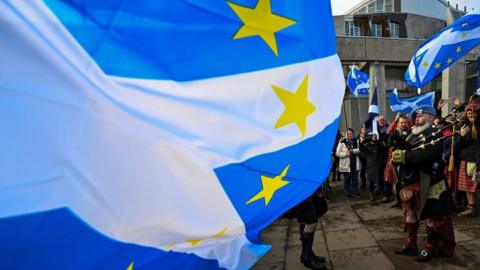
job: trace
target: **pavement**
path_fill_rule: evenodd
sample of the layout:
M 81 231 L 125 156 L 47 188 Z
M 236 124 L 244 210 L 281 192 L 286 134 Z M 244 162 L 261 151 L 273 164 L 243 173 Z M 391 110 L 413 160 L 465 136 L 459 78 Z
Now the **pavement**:
M 395 255 L 392 250 L 402 244 L 406 236 L 403 231 L 402 212 L 401 208 L 391 208 L 392 203 L 381 204 L 379 200 L 373 202 L 369 201 L 369 193 L 367 189 L 361 189 L 361 198 L 347 198 L 343 196 L 343 182 L 338 181 L 331 183 L 332 189 L 329 195 L 329 210 L 322 218 L 315 235 L 314 250 L 317 255 L 327 257 L 327 269 L 342 270 L 354 269 L 383 270 L 397 269 L 402 270 L 422 270 L 439 269 L 443 270 L 470 269 L 480 269 L 480 217 L 472 218 L 462 218 L 452 215 L 457 243 L 454 257 L 437 257 L 425 263 L 418 263 L 414 261 L 414 257 Z M 279 219 L 262 233 L 262 238 L 265 243 L 272 245 L 272 249 L 251 269 L 258 270 L 288 270 L 307 269 L 300 262 L 301 243 L 299 239 L 298 225 L 295 220 Z M 421 249 L 426 239 L 424 223 L 422 221 L 418 239 L 418 245 Z

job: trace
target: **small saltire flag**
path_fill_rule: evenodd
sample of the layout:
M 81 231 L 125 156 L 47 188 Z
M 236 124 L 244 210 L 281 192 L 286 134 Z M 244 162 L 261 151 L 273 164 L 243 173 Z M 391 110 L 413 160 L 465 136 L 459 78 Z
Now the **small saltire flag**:
M 410 85 L 416 87 L 421 87 L 428 83 L 444 70 L 464 55 L 477 46 L 480 42 L 480 12 L 474 12 L 466 15 L 438 32 L 421 44 L 419 48 L 414 55 L 404 76 L 405 81 Z
M 0 53 L 0 131 L 0 251 L 3 269 L 247 269 L 270 249 L 259 240 L 259 233 L 285 211 L 308 197 L 328 176 L 331 151 L 337 130 L 345 84 L 336 46 L 330 1 L 210 0 L 134 1 L 60 0 L 30 1 L 0 0 Z
M 374 90 L 374 91 L 369 107 L 367 118 L 365 121 L 365 126 L 368 128 L 366 129 L 377 135 L 377 139 L 379 135 L 377 123 L 379 114 L 378 104 L 377 89 L 376 84 Z
M 393 112 L 396 112 L 409 114 L 418 107 L 424 105 L 428 105 L 433 107 L 435 98 L 435 93 L 434 91 L 418 96 L 407 98 L 400 99 L 398 95 L 397 89 L 395 88 L 390 95 L 390 107 Z
M 347 78 L 347 84 L 350 90 L 355 96 L 362 95 L 368 95 L 369 93 L 369 76 L 367 73 L 363 72 L 356 67 L 357 66 L 352 66 Z

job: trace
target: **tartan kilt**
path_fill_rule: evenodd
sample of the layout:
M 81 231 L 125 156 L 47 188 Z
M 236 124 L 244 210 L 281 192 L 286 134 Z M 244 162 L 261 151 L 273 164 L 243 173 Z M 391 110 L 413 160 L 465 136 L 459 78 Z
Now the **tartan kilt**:
M 477 190 L 478 186 L 474 181 L 473 183 L 472 177 L 467 176 L 466 167 L 467 162 L 462 160 L 460 164 L 460 166 L 458 176 L 458 190 L 468 192 L 474 192 Z
M 458 190 L 458 175 L 459 173 L 456 167 L 453 172 L 449 172 L 448 169 L 448 165 L 445 169 L 445 174 L 447 177 L 448 186 L 451 193 L 459 191 Z

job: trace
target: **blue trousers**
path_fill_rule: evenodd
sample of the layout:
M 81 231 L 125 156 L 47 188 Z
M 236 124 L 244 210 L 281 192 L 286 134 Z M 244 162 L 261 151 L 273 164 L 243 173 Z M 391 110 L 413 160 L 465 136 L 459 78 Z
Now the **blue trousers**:
M 344 191 L 345 195 L 349 195 L 358 194 L 358 171 L 354 171 L 356 172 L 344 173 L 343 172 L 344 180 Z

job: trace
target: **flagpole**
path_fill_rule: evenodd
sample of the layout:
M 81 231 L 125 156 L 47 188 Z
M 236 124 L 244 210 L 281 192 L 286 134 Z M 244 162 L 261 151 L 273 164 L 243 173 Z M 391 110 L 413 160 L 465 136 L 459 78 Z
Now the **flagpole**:
M 357 130 L 360 130 L 362 121 L 361 117 L 360 108 L 360 103 L 359 105 L 360 100 L 359 95 L 355 96 L 357 97 L 357 107 L 359 122 L 359 129 Z

